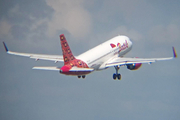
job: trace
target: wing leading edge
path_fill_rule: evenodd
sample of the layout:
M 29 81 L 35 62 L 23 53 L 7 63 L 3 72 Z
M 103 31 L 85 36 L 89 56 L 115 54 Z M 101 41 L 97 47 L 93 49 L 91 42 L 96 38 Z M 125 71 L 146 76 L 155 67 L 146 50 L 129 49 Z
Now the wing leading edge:
M 57 55 L 52 55 L 38 54 L 27 53 L 23 53 L 17 52 L 9 51 L 7 46 L 6 45 L 4 41 L 3 44 L 6 51 L 8 54 L 20 56 L 27 57 L 37 60 L 46 60 L 58 62 L 59 60 L 59 62 L 63 62 L 64 60 L 63 61 L 63 56 Z
M 150 63 L 158 61 L 169 60 L 171 60 L 177 57 L 176 51 L 174 47 L 172 47 L 173 51 L 173 57 L 161 58 L 122 58 L 118 57 L 114 58 L 110 61 L 106 63 L 106 67 L 108 67 L 117 66 L 118 64 L 118 66 L 130 64 L 141 63 Z

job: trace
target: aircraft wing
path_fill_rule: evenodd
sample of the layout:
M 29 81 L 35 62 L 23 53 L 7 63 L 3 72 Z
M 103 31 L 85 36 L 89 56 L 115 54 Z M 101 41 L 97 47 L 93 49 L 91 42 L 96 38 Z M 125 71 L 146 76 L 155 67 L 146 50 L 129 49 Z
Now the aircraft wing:
M 17 52 L 9 51 L 5 43 L 3 42 L 4 47 L 7 53 L 13 55 L 22 56 L 31 58 L 37 60 L 46 60 L 58 62 L 58 61 L 63 62 L 64 60 L 63 61 L 63 56 L 57 55 L 51 55 L 37 54 L 27 53 L 23 53 Z
M 120 66 L 129 64 L 142 63 L 150 63 L 158 61 L 169 60 L 176 58 L 177 56 L 176 52 L 174 47 L 172 47 L 173 51 L 173 57 L 161 58 L 122 58 L 118 57 L 114 58 L 105 64 L 107 66 L 105 67 Z

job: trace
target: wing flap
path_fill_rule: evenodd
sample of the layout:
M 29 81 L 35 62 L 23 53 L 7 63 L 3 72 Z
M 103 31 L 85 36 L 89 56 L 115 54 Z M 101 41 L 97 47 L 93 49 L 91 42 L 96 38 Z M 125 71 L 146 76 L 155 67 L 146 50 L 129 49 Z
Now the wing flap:
M 33 67 L 32 69 L 43 70 L 49 70 L 56 71 L 60 71 L 60 68 L 58 67 L 45 67 L 35 66 L 37 67 Z
M 151 61 L 128 61 L 114 62 L 110 62 L 106 64 L 106 68 L 107 67 L 117 66 L 118 64 L 118 66 L 130 64 L 139 63 L 151 63 L 156 61 L 152 60 L 149 60 Z
M 119 66 L 124 65 L 138 63 L 150 63 L 158 61 L 167 60 L 175 59 L 173 58 L 175 57 L 161 58 L 120 58 L 119 57 L 112 59 L 112 60 L 107 63 L 106 62 L 106 67 L 109 67 L 119 65 Z
M 124 58 L 116 57 L 109 61 L 105 64 L 107 68 L 108 67 L 117 66 L 118 64 L 118 66 L 130 64 L 139 63 L 150 63 L 158 61 L 169 60 L 171 60 L 177 57 L 176 51 L 174 47 L 172 47 L 173 51 L 173 57 L 159 58 Z
M 138 63 L 150 63 L 158 61 L 166 60 L 170 60 L 174 58 L 175 57 L 161 58 L 148 58 L 150 59 L 146 58 L 120 58 L 119 57 L 112 59 L 112 60 L 107 63 L 106 62 L 106 67 L 110 67 L 118 65 L 122 66 L 120 65 L 124 65 Z

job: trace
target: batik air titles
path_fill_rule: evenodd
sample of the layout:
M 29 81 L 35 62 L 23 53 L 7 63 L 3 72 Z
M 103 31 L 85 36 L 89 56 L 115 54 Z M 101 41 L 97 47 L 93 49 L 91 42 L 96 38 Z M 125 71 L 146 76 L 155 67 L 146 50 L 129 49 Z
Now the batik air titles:
M 95 70 L 102 70 L 108 68 L 106 65 L 107 62 L 111 60 L 115 57 L 118 56 L 122 56 L 131 50 L 132 46 L 132 42 L 130 41 L 128 37 L 124 36 L 117 36 L 93 48 L 82 54 L 78 56 L 77 57 L 77 58 L 82 60 L 87 63 L 87 65 Z
M 167 60 L 171 60 L 177 57 L 177 55 L 174 47 L 172 47 L 173 55 L 172 57 L 160 58 L 139 58 L 135 57 L 131 58 L 124 57 L 124 55 L 128 53 L 132 48 L 132 43 L 130 39 L 126 36 L 117 36 L 83 53 L 78 56 L 74 56 L 66 39 L 63 33 L 60 36 L 60 41 L 63 55 L 50 55 L 38 54 L 24 53 L 9 51 L 5 43 L 3 41 L 4 47 L 5 49 L 8 54 L 22 56 L 31 58 L 36 60 L 45 60 L 54 61 L 55 63 L 60 62 L 64 62 L 64 66 L 41 66 L 33 67 L 33 69 L 48 70 L 58 71 L 62 74 L 69 75 L 78 76 L 78 78 L 85 78 L 87 74 L 91 73 L 98 70 L 103 70 L 110 67 L 114 67 L 116 71 L 113 75 L 113 80 L 119 79 L 120 81 L 122 75 L 118 73 L 119 69 L 123 66 L 127 66 L 127 69 L 132 70 L 137 70 L 142 64 L 143 63 L 150 63 L 158 61 Z

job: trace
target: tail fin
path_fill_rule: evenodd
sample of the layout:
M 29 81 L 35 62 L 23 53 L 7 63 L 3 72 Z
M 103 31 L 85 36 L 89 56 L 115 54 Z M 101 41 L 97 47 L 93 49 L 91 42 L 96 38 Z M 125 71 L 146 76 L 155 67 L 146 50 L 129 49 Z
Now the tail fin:
M 61 34 L 60 37 L 61 45 L 63 54 L 64 64 L 64 65 L 69 64 L 69 62 L 75 59 L 74 55 L 72 53 L 70 48 L 64 35 L 65 34 Z

